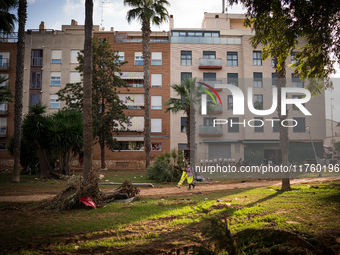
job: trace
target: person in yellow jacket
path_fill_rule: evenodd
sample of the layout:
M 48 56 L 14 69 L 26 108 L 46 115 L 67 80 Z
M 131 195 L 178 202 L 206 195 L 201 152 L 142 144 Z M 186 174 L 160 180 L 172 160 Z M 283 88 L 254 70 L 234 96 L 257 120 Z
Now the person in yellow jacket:
M 189 161 L 186 168 L 185 167 L 181 170 L 183 171 L 180 181 L 178 183 L 177 187 L 180 188 L 184 181 L 187 179 L 188 185 L 189 185 L 188 190 L 190 190 L 192 185 L 193 189 L 196 185 L 192 183 L 193 181 L 193 174 L 194 176 L 193 170 L 194 172 L 193 166 L 192 168 Z

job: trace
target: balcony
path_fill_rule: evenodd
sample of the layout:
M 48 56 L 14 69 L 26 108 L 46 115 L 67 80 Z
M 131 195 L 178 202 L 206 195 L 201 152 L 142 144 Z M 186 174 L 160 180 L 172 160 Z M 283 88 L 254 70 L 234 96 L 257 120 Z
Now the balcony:
M 200 125 L 199 128 L 199 136 L 222 136 L 223 134 L 222 126 L 221 125 L 213 127 L 214 126 L 206 126 Z
M 10 60 L 7 58 L 1 58 L 0 61 L 0 70 L 9 70 L 10 68 Z
M 220 58 L 214 59 L 210 59 L 200 58 L 199 61 L 199 69 L 222 69 L 222 59 Z
M 1 127 L 0 125 L 0 137 L 7 137 L 7 126 L 2 125 Z

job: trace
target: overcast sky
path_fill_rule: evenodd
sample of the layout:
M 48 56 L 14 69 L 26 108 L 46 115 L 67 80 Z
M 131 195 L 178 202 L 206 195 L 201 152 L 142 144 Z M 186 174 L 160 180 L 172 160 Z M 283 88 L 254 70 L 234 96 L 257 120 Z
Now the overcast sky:
M 47 29 L 53 29 L 60 30 L 62 25 L 71 23 L 71 19 L 77 20 L 80 26 L 84 24 L 85 0 L 28 0 L 28 14 L 26 26 L 27 29 L 38 29 L 41 21 L 44 21 Z M 213 12 L 217 13 L 222 12 L 222 0 L 169 0 L 171 6 L 168 8 L 169 14 L 174 15 L 174 26 L 178 28 L 197 28 L 201 27 L 201 23 L 203 18 L 204 12 Z M 140 30 L 141 26 L 136 20 L 129 24 L 126 20 L 126 14 L 130 7 L 125 7 L 122 0 L 94 0 L 94 24 L 99 25 L 102 23 L 105 30 L 109 30 L 113 26 L 115 31 L 136 31 Z M 334 79 L 334 90 L 330 92 L 326 90 L 326 118 L 331 120 L 330 108 L 331 98 L 334 98 L 333 102 L 334 106 L 333 115 L 333 120 L 340 121 L 340 72 L 339 70 Z M 236 6 L 232 8 L 227 6 L 229 13 L 244 13 L 242 6 Z M 152 31 L 169 30 L 169 24 L 165 23 L 160 27 L 152 27 Z M 100 21 L 103 17 L 103 22 Z

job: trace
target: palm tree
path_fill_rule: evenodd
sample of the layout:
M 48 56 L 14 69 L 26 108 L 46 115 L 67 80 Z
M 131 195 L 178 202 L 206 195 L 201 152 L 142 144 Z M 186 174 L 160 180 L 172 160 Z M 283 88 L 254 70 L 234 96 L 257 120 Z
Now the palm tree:
M 85 186 L 88 182 L 89 173 L 91 173 L 93 160 L 92 147 L 93 138 L 92 125 L 92 52 L 93 54 L 92 45 L 92 40 L 93 18 L 93 0 L 85 0 L 85 32 L 84 55 L 83 85 L 84 96 L 83 99 L 83 128 L 84 156 L 83 183 Z
M 0 0 L 0 31 L 4 31 L 3 32 L 8 34 L 12 32 L 14 29 L 14 27 L 16 19 L 15 15 L 9 12 L 11 9 L 16 8 L 17 4 L 17 0 Z
M 0 103 L 5 102 L 12 102 L 13 95 L 10 90 L 9 90 L 7 86 L 2 88 L 0 85 Z M 4 76 L 1 76 L 0 74 L 0 84 L 8 80 L 9 79 Z
M 20 144 L 22 117 L 23 99 L 23 84 L 24 62 L 24 48 L 25 44 L 24 40 L 25 32 L 25 28 L 27 12 L 27 0 L 19 0 L 18 14 L 19 24 L 18 30 L 17 53 L 16 78 L 15 85 L 15 93 L 14 116 L 14 144 L 13 148 L 14 150 L 14 164 L 12 178 L 12 182 L 16 183 L 20 182 Z
M 128 23 L 135 19 L 139 20 L 142 24 L 142 35 L 143 53 L 142 51 L 144 61 L 143 65 L 144 69 L 144 84 L 143 84 L 145 92 L 144 102 L 145 112 L 145 123 L 144 127 L 145 131 L 144 146 L 146 154 L 146 167 L 148 167 L 150 163 L 151 140 L 150 137 L 151 130 L 150 117 L 150 45 L 151 23 L 155 25 L 159 25 L 167 20 L 169 16 L 168 12 L 165 6 L 169 6 L 171 4 L 166 0 L 124 0 L 124 5 L 128 5 L 134 9 L 128 10 L 127 17 Z
M 200 96 L 200 90 L 196 88 L 195 83 L 196 85 L 196 78 L 192 79 L 187 77 L 181 84 L 174 84 L 170 86 L 177 94 L 181 98 L 171 98 L 163 105 L 170 106 L 166 109 L 166 113 L 170 111 L 174 113 L 181 112 L 183 111 L 187 116 L 186 123 L 187 128 L 186 130 L 187 138 L 187 142 L 188 160 L 195 164 L 195 106 L 199 100 Z

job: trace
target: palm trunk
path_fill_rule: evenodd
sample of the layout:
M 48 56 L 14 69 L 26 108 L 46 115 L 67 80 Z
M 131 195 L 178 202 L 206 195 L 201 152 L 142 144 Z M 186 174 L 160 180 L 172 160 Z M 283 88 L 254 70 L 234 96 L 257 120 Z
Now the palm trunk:
M 101 155 L 101 169 L 105 169 L 106 168 L 105 163 L 105 143 L 102 137 L 99 142 L 100 143 Z
M 144 147 L 146 155 L 146 166 L 147 168 L 150 164 L 151 139 L 150 136 L 151 130 L 150 107 L 150 32 L 151 34 L 150 24 L 147 20 L 143 19 L 142 28 L 142 37 L 143 49 L 143 53 L 144 81 L 144 85 L 143 83 L 145 94 L 144 100 L 145 114 L 145 121 L 144 128 L 145 134 L 144 143 Z
M 20 183 L 20 172 L 21 168 L 20 163 L 20 151 L 22 115 L 23 101 L 22 103 L 23 91 L 23 83 L 24 61 L 24 45 L 25 47 L 24 37 L 26 18 L 27 0 L 19 0 L 18 14 L 19 22 L 18 34 L 17 51 L 16 79 L 15 84 L 15 94 L 14 117 L 14 165 L 12 178 L 12 182 L 16 183 Z
M 280 72 L 276 73 L 277 74 L 278 102 L 278 108 L 277 106 L 279 121 L 280 143 L 281 152 L 282 156 L 282 165 L 284 166 L 288 166 L 289 142 L 288 128 L 283 126 L 282 126 L 281 122 L 288 117 L 288 111 L 286 111 L 285 115 L 281 115 L 281 88 L 285 87 L 286 85 L 286 80 L 285 76 L 286 76 L 285 62 L 284 62 L 282 63 L 281 64 L 282 68 Z M 291 190 L 290 183 L 289 174 L 287 173 L 283 173 L 282 184 L 281 190 L 284 191 L 289 191 Z
M 85 17 L 85 36 L 84 51 L 83 92 L 83 132 L 84 154 L 84 161 L 83 180 L 83 184 L 85 185 L 89 182 L 88 177 L 92 169 L 93 158 L 92 149 L 93 132 L 92 131 L 92 39 L 93 17 L 93 0 L 86 0 L 85 5 L 86 12 Z
M 191 123 L 190 106 L 188 110 L 187 108 L 187 117 L 186 124 L 187 128 L 186 132 L 187 138 L 187 159 L 190 163 L 191 157 L 190 159 L 191 153 Z

